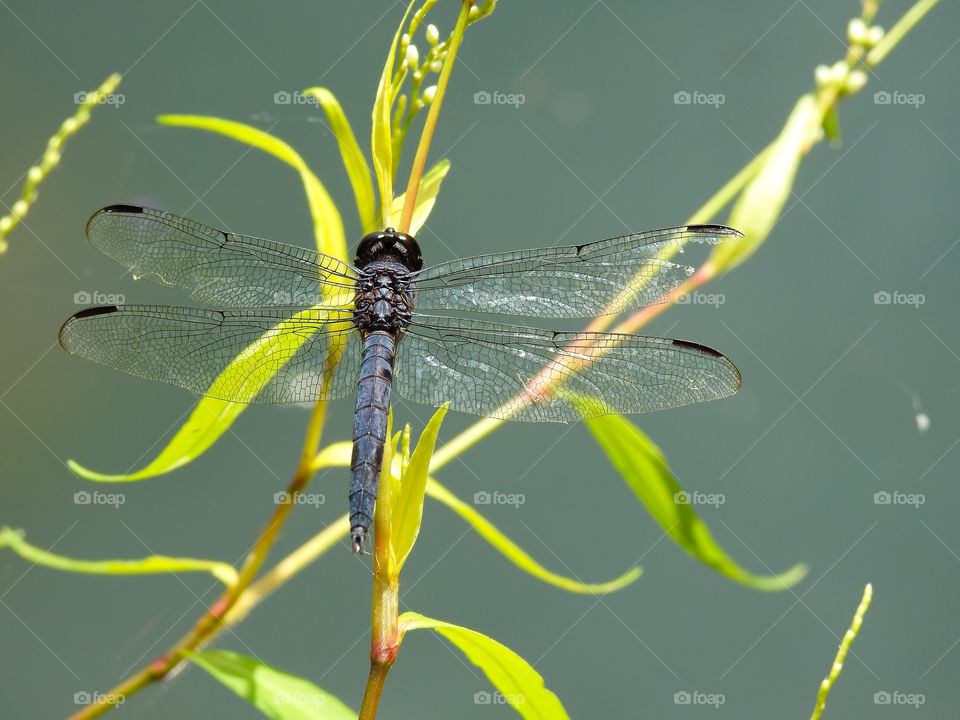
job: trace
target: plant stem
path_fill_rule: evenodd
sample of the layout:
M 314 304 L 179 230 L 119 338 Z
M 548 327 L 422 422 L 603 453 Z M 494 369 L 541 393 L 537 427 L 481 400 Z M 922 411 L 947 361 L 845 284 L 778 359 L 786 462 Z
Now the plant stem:
M 398 227 L 398 232 L 408 232 L 411 224 L 420 182 L 424 169 L 427 155 L 449 79 L 464 32 L 472 4 L 471 0 L 462 0 L 461 7 L 453 33 L 451 34 L 449 48 L 438 78 L 437 89 L 426 118 L 412 166 L 401 217 Z
M 372 663 L 361 708 L 358 716 L 358 720 L 372 720 L 376 717 L 376 713 L 389 667 L 379 663 Z
M 320 401 L 314 406 L 299 463 L 287 490 L 291 502 L 278 504 L 269 522 L 246 557 L 237 582 L 227 589 L 197 622 L 194 627 L 165 653 L 107 693 L 100 695 L 101 699 L 70 716 L 69 720 L 89 720 L 100 716 L 115 707 L 119 698 L 125 699 L 149 684 L 162 679 L 183 660 L 182 651 L 193 650 L 206 641 L 223 626 L 223 618 L 238 600 L 263 564 L 278 533 L 295 503 L 293 499 L 304 489 L 312 475 L 312 460 L 322 433 L 327 401 Z

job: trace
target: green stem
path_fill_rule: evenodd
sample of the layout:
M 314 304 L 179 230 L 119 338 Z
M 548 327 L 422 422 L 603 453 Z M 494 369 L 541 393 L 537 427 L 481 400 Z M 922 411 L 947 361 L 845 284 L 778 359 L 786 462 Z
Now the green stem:
M 920 0 L 915 4 L 900 19 L 866 55 L 865 61 L 868 66 L 873 67 L 880 63 L 886 56 L 921 19 L 937 4 L 938 0 Z
M 454 30 L 451 36 L 449 48 L 437 82 L 437 89 L 427 115 L 411 171 L 406 193 L 404 206 L 398 228 L 399 232 L 408 232 L 411 224 L 421 177 L 423 173 L 429 148 L 436 125 L 439 113 L 458 50 L 467 24 L 470 9 L 472 5 L 471 0 L 463 0 Z
M 135 674 L 106 693 L 99 695 L 101 699 L 72 715 L 68 720 L 89 720 L 100 716 L 115 707 L 119 698 L 121 702 L 144 687 L 163 678 L 183 660 L 182 651 L 195 649 L 205 642 L 223 626 L 223 619 L 252 581 L 266 559 L 279 531 L 295 503 L 291 502 L 277 505 L 269 522 L 246 557 L 237 582 L 226 590 L 223 594 L 196 623 L 193 629 L 184 636 L 165 653 Z M 314 406 L 299 463 L 287 490 L 289 497 L 294 498 L 304 489 L 312 475 L 312 460 L 322 433 L 327 401 L 321 401 Z

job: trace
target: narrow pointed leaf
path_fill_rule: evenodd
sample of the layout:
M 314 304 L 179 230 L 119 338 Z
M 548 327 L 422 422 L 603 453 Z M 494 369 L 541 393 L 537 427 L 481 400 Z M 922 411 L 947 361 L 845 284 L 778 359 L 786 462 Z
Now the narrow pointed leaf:
M 381 216 L 388 215 L 384 219 L 388 225 L 392 224 L 390 204 L 393 198 L 393 171 L 391 110 L 393 102 L 392 78 L 397 46 L 404 27 L 415 2 L 412 0 L 407 9 L 393 38 L 381 76 L 374 104 L 372 116 L 372 135 L 371 140 L 373 163 L 380 194 Z
M 14 529 L 3 527 L 0 531 L 0 548 L 6 546 L 28 561 L 38 565 L 68 572 L 87 574 L 118 575 L 159 574 L 186 572 L 208 572 L 229 587 L 236 582 L 238 575 L 235 568 L 224 562 L 200 559 L 156 555 L 134 560 L 84 560 L 51 553 L 29 543 Z
M 441 182 L 446 176 L 450 168 L 450 160 L 442 159 L 422 176 L 412 219 L 409 234 L 416 235 L 426 222 L 435 204 L 440 188 Z M 393 199 L 392 216 L 397 218 L 402 212 L 406 192 Z
M 316 98 L 325 112 L 332 131 L 337 139 L 341 155 L 352 186 L 358 209 L 362 229 L 364 233 L 375 231 L 375 208 L 374 191 L 369 167 L 357 142 L 350 125 L 339 103 L 331 91 L 322 87 L 314 87 L 305 91 L 305 95 L 311 95 Z
M 67 460 L 68 467 L 81 478 L 97 482 L 121 482 L 136 481 L 168 473 L 192 461 L 204 453 L 230 426 L 237 417 L 248 407 L 244 404 L 227 402 L 219 399 L 204 397 L 198 402 L 187 421 L 153 461 L 137 471 L 124 474 L 105 474 L 90 469 L 71 459 Z
M 159 115 L 157 119 L 161 124 L 191 127 L 211 131 L 251 145 L 271 154 L 298 170 L 305 190 L 314 225 L 316 244 L 319 251 L 345 261 L 349 261 L 341 216 L 326 189 L 299 154 L 285 142 L 259 129 L 242 123 L 209 116 L 181 115 Z
M 642 568 L 634 567 L 619 577 L 607 582 L 597 583 L 585 583 L 550 571 L 539 564 L 528 554 L 499 530 L 495 525 L 485 518 L 473 507 L 457 497 L 442 485 L 431 478 L 426 489 L 427 495 L 445 504 L 473 527 L 476 532 L 520 569 L 545 582 L 573 593 L 592 594 L 606 594 L 623 588 L 637 580 L 642 575 Z
M 507 647 L 479 632 L 445 622 L 429 618 L 414 612 L 406 612 L 398 618 L 401 640 L 408 630 L 423 629 L 432 629 L 446 638 L 460 649 L 472 663 L 480 667 L 507 703 L 523 717 L 533 719 L 560 719 L 569 717 L 555 693 L 545 688 L 543 679 L 530 664 Z
M 805 95 L 799 99 L 758 174 L 743 191 L 735 203 L 727 223 L 742 232 L 744 236 L 716 245 L 710 257 L 710 262 L 718 273 L 727 271 L 740 264 L 756 251 L 765 240 L 779 219 L 782 209 L 792 190 L 804 145 L 817 118 L 816 103 L 812 95 Z
M 185 656 L 239 696 L 247 700 L 272 720 L 356 720 L 357 714 L 336 697 L 303 678 L 283 672 L 252 658 L 224 650 L 207 650 L 198 653 L 186 652 Z
M 441 424 L 448 408 L 448 403 L 437 410 L 426 426 L 403 474 L 399 492 L 392 510 L 392 542 L 394 546 L 398 571 L 401 569 L 415 542 L 421 525 L 424 494 L 427 482 L 427 472 Z
M 124 482 L 140 480 L 169 472 L 194 460 L 210 447 L 248 406 L 245 402 L 252 400 L 269 381 L 286 360 L 290 359 L 304 343 L 313 337 L 302 331 L 302 325 L 296 324 L 297 332 L 286 332 L 288 327 L 295 324 L 297 318 L 322 314 L 324 307 L 340 307 L 346 296 L 336 296 L 326 305 L 319 305 L 296 314 L 289 320 L 279 323 L 250 345 L 225 368 L 211 386 L 210 394 L 224 393 L 223 388 L 241 387 L 240 379 L 245 379 L 236 402 L 229 402 L 206 396 L 200 400 L 188 420 L 155 459 L 140 470 L 122 474 L 106 474 L 91 470 L 72 460 L 66 461 L 71 470 L 84 479 L 100 482 Z M 262 362 L 265 357 L 271 357 L 271 363 Z M 273 374 L 266 368 L 274 368 Z
M 691 505 L 678 501 L 682 494 L 682 489 L 670 471 L 666 460 L 658 448 L 634 425 L 618 415 L 608 415 L 587 420 L 587 425 L 598 443 L 629 486 L 668 535 L 682 548 L 693 557 L 722 575 L 751 588 L 768 591 L 783 590 L 799 582 L 807 572 L 806 565 L 798 564 L 781 574 L 773 576 L 755 576 L 736 564 L 713 539 L 707 527 L 696 514 Z
M 611 581 L 600 583 L 585 583 L 547 570 L 505 535 L 492 523 L 481 515 L 476 509 L 457 497 L 432 477 L 428 477 L 425 494 L 444 504 L 473 526 L 477 533 L 519 568 L 544 582 L 574 593 L 591 594 L 604 594 L 624 588 L 642 575 L 642 568 L 636 567 Z M 318 470 L 327 467 L 348 467 L 350 462 L 352 446 L 349 442 L 332 443 L 319 452 L 313 463 L 313 469 Z

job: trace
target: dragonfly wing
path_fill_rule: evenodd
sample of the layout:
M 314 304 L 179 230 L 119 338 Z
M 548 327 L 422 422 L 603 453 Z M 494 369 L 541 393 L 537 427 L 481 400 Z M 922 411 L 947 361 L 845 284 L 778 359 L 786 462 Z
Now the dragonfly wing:
M 123 305 L 90 308 L 74 315 L 61 327 L 60 344 L 72 353 L 141 378 L 169 383 L 212 398 L 245 403 L 307 403 L 344 396 L 355 389 L 360 356 L 358 337 L 348 310 L 323 311 L 288 308 L 219 311 L 167 306 Z
M 321 295 L 353 291 L 357 273 L 352 267 L 334 258 L 308 249 L 222 231 L 160 210 L 128 205 L 116 205 L 104 208 L 93 215 L 87 223 L 87 236 L 93 245 L 131 270 L 134 276 L 165 286 L 188 289 L 196 301 L 223 307 L 288 306 L 310 307 L 322 301 Z
M 564 246 L 499 253 L 449 261 L 426 269 L 415 275 L 417 293 L 416 304 L 419 309 L 462 310 L 545 317 L 590 317 L 604 313 L 614 313 L 655 303 L 689 277 L 694 268 L 662 259 L 665 253 L 682 250 L 687 243 L 716 244 L 727 238 L 741 236 L 738 231 L 720 225 L 690 225 L 637 233 L 576 246 Z
M 532 422 L 565 422 L 608 413 L 644 413 L 732 395 L 740 387 L 740 375 L 734 365 L 718 351 L 693 343 L 665 338 L 608 333 L 557 332 L 456 318 L 418 315 L 402 336 L 398 346 L 394 375 L 397 392 L 411 400 L 436 407 L 448 401 L 452 409 L 481 416 Z M 555 373 L 563 378 L 565 391 L 554 392 L 537 378 L 559 355 L 560 363 L 552 365 Z M 586 399 L 587 407 L 571 402 L 571 393 Z

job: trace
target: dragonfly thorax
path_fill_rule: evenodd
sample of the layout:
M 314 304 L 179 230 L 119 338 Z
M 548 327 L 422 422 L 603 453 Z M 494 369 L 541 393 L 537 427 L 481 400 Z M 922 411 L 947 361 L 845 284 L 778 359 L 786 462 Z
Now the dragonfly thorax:
M 354 300 L 354 323 L 363 334 L 375 331 L 382 331 L 396 333 L 409 325 L 413 306 L 409 285 L 407 281 L 401 277 L 406 271 L 404 267 L 396 263 L 388 262 L 375 262 L 368 265 L 367 270 L 357 282 L 357 293 Z

